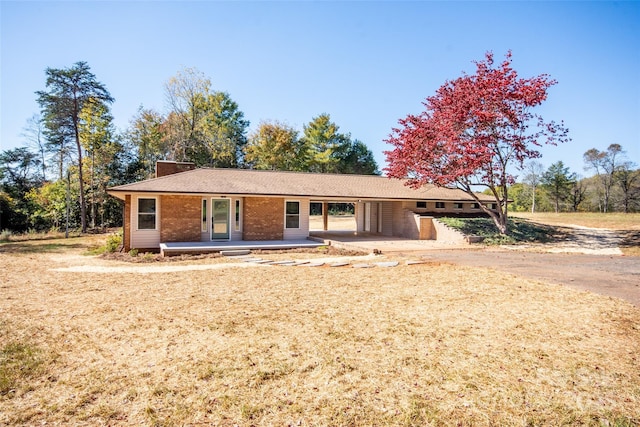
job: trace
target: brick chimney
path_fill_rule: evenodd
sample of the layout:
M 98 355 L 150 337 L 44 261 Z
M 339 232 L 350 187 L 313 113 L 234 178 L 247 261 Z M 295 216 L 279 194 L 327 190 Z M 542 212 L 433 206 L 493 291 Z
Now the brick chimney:
M 195 164 L 190 162 L 180 162 L 160 160 L 156 162 L 156 178 L 168 175 L 174 174 L 191 170 L 195 169 Z

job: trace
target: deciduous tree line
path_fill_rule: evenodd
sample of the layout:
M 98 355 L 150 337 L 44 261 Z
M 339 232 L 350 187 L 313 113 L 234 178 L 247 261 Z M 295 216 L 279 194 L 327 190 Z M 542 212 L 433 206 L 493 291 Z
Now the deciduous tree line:
M 91 228 L 121 225 L 121 206 L 106 194 L 107 187 L 153 177 L 156 160 L 189 161 L 201 167 L 246 168 L 339 173 L 378 174 L 378 168 L 371 152 L 364 143 L 341 131 L 328 114 L 320 114 L 302 127 L 302 132 L 286 124 L 275 121 L 262 123 L 249 135 L 249 122 L 228 93 L 213 89 L 210 79 L 196 69 L 190 68 L 183 69 L 165 83 L 164 90 L 167 101 L 167 111 L 163 112 L 141 107 L 124 131 L 115 128 L 110 108 L 115 100 L 104 85 L 95 76 L 86 62 L 79 62 L 68 68 L 46 70 L 45 90 L 35 92 L 41 111 L 28 120 L 24 133 L 24 146 L 0 152 L 0 228 L 20 232 L 30 229 L 43 230 L 71 227 L 85 232 Z
M 601 151 L 595 148 L 590 149 L 583 154 L 584 170 L 593 174 L 589 177 L 581 177 L 578 173 L 573 172 L 560 161 L 551 165 L 545 170 L 541 163 L 532 161 L 525 165 L 523 180 L 512 186 L 510 192 L 513 202 L 510 206 L 513 211 L 553 211 L 557 212 L 570 211 L 610 212 L 614 211 L 627 213 L 640 211 L 640 170 L 636 164 L 628 159 L 622 146 L 618 144 L 610 144 L 606 149 Z

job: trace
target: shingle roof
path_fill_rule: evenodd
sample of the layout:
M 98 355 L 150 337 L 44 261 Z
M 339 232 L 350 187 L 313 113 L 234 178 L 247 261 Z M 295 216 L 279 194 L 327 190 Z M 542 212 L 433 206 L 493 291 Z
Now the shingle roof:
M 110 188 L 109 193 L 117 197 L 123 198 L 125 193 L 141 192 L 152 193 L 215 194 L 236 195 L 295 196 L 317 198 L 378 199 L 441 200 L 458 201 L 469 201 L 473 199 L 462 190 L 445 188 L 427 185 L 415 190 L 405 185 L 406 180 L 402 180 L 370 175 L 327 174 L 292 172 L 237 169 L 202 168 Z M 480 200 L 489 202 L 495 199 L 479 193 Z

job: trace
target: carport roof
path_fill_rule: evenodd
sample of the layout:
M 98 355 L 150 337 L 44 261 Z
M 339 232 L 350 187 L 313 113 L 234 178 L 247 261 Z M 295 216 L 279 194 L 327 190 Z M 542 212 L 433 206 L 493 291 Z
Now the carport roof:
M 299 197 L 307 197 L 321 199 L 384 199 L 464 201 L 473 201 L 472 197 L 461 190 L 426 185 L 418 189 L 414 189 L 405 185 L 406 180 L 370 175 L 330 174 L 214 168 L 201 168 L 110 188 L 108 192 L 121 199 L 128 193 L 212 194 Z M 480 200 L 488 202 L 495 201 L 492 197 L 477 193 Z

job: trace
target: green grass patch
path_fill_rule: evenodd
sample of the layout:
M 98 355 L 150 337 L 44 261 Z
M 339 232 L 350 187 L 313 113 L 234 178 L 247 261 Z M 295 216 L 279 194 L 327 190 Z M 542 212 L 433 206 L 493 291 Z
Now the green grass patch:
M 69 248 L 82 248 L 85 246 L 81 244 L 49 243 L 40 244 L 32 244 L 28 242 L 17 242 L 15 243 L 4 243 L 0 244 L 0 252 L 11 253 L 42 253 L 63 252 Z
M 509 218 L 508 223 L 508 235 L 502 235 L 500 234 L 492 219 L 488 218 L 466 218 L 444 217 L 438 219 L 443 223 L 467 235 L 480 236 L 484 238 L 484 243 L 490 245 L 513 244 L 526 242 L 547 243 L 558 239 L 563 233 L 556 227 L 534 223 L 527 220 L 516 218 Z
M 27 379 L 40 374 L 43 366 L 42 352 L 36 347 L 27 343 L 13 341 L 3 345 L 0 349 L 0 395 L 7 395 L 11 396 L 16 390 Z

